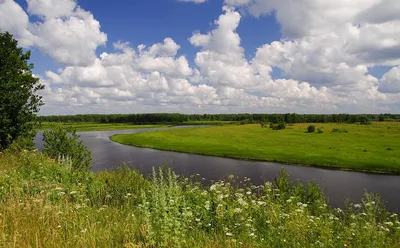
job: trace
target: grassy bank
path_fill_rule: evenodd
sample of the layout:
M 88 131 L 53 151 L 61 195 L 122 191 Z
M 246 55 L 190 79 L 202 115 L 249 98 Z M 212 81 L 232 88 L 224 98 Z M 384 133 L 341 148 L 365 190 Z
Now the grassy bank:
M 237 158 L 310 165 L 351 170 L 393 173 L 400 173 L 400 123 L 374 123 L 370 125 L 346 124 L 316 124 L 316 127 L 321 129 L 324 133 L 306 133 L 306 129 L 309 124 L 296 124 L 289 126 L 284 130 L 274 130 L 267 128 L 262 128 L 258 125 L 234 125 L 218 127 L 210 127 L 198 129 L 179 129 L 142 133 L 138 134 L 118 135 L 113 136 L 112 140 L 123 144 L 167 150 L 201 154 Z
M 386 212 L 376 196 L 369 195 L 359 204 L 348 204 L 347 209 L 331 209 L 327 204 L 325 197 L 319 188 L 313 184 L 294 186 L 284 173 L 274 182 L 259 186 L 252 186 L 247 179 L 241 183 L 233 177 L 215 183 L 209 187 L 203 186 L 201 177 L 181 178 L 166 170 L 154 172 L 153 177 L 148 179 L 139 173 L 128 169 L 121 169 L 115 172 L 108 172 L 84 174 L 72 171 L 66 165 L 47 158 L 38 152 L 0 153 L 0 247 L 7 247 L 375 247 L 399 247 L 400 231 L 400 223 L 397 215 Z
M 81 132 L 86 131 L 104 131 L 121 130 L 125 130 L 143 128 L 153 128 L 166 127 L 168 126 L 163 124 L 145 125 L 134 125 L 130 124 L 110 123 L 105 124 L 101 123 L 63 123 L 47 122 L 43 122 L 40 127 L 39 129 L 41 130 L 45 130 L 50 129 L 56 125 L 71 126 L 76 129 L 76 130 Z

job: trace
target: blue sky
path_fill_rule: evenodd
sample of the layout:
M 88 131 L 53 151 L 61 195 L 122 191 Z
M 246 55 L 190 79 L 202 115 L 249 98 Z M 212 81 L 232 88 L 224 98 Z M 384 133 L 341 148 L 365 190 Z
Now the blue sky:
M 140 44 L 151 45 L 160 42 L 166 37 L 171 37 L 182 47 L 179 53 L 185 55 L 192 65 L 196 52 L 199 50 L 191 45 L 188 39 L 196 29 L 205 34 L 211 30 L 214 25 L 213 23 L 221 13 L 222 0 L 215 0 L 200 4 L 195 4 L 188 2 L 179 2 L 175 0 L 154 0 L 132 1 L 124 1 L 124 4 L 117 4 L 113 1 L 99 0 L 81 0 L 77 2 L 82 8 L 91 12 L 101 24 L 101 28 L 108 36 L 108 44 L 104 47 L 100 47 L 96 50 L 98 55 L 102 52 L 111 52 L 113 48 L 112 43 L 119 41 L 128 41 L 135 47 Z M 280 30 L 280 26 L 273 15 L 268 15 L 257 17 L 246 15 L 237 30 L 240 35 L 242 44 L 245 50 L 246 57 L 250 59 L 254 56 L 257 48 L 262 45 L 280 39 L 281 35 Z M 33 49 L 32 61 L 34 61 L 36 70 L 39 73 L 48 70 L 53 70 L 61 65 L 55 63 L 47 56 L 43 54 L 37 49 Z M 18 0 L 17 2 L 26 9 L 28 4 L 23 0 Z M 30 18 L 35 21 L 38 18 Z
M 400 50 L 400 5 L 397 0 L 361 0 L 328 2 L 324 0 L 180 0 L 149 0 L 120 2 L 99 0 L 3 0 L 0 4 L 0 18 L 5 21 L 0 23 L 0 30 L 12 32 L 23 47 L 32 51 L 31 61 L 35 64 L 34 73 L 47 88 L 43 93 L 46 104 L 41 113 L 50 114 L 157 112 L 223 113 L 232 112 L 371 113 L 398 112 L 400 108 L 400 57 L 396 57 Z M 142 43 L 147 46 L 139 48 Z

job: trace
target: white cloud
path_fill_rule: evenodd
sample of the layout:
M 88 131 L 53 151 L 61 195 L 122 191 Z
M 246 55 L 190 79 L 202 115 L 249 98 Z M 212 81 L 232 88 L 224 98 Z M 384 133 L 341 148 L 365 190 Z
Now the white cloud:
M 382 79 L 380 80 L 379 89 L 381 92 L 390 93 L 400 93 L 400 66 L 396 67 L 394 67 L 389 71 L 383 75 Z
M 76 1 L 74 0 L 56 0 L 58 1 L 50 0 L 27 0 L 28 6 L 27 12 L 31 14 L 31 15 L 35 15 L 50 19 L 52 18 L 67 17 L 73 14 L 74 9 L 76 8 Z
M 357 112 L 398 112 L 400 106 L 400 28 L 399 3 L 395 0 L 340 0 L 336 1 L 314 0 L 224 0 L 226 5 L 210 31 L 205 33 L 195 31 L 189 39 L 190 43 L 199 50 L 194 59 L 195 66 L 191 66 L 186 56 L 180 54 L 181 46 L 169 36 L 159 43 L 134 47 L 126 42 L 113 43 L 114 51 L 96 56 L 96 49 L 106 43 L 107 35 L 101 31 L 101 25 L 90 12 L 81 9 L 74 0 L 28 0 L 27 13 L 12 0 L 0 0 L 0 29 L 12 32 L 24 47 L 37 47 L 57 61 L 65 65 L 57 71 L 47 71 L 41 80 L 47 87 L 43 92 L 46 104 L 43 109 L 45 114 L 75 113 L 130 112 L 292 112 L 308 113 Z M 260 46 L 253 58 L 247 60 L 238 29 L 244 11 L 256 16 L 273 14 L 281 26 L 282 39 Z M 369 68 L 382 65 L 393 67 L 380 80 L 370 74 Z M 277 78 L 275 69 L 281 70 L 286 78 Z M 29 23 L 29 16 L 36 15 L 38 22 Z M 185 0 L 189 2 L 201 3 L 206 0 Z
M 39 21 L 30 24 L 28 16 L 24 10 L 16 3 L 12 0 L 2 0 L 0 3 L 0 16 L 2 21 L 0 24 L 0 29 L 13 33 L 20 41 L 20 45 L 26 47 L 37 46 L 45 53 L 60 63 L 68 65 L 87 65 L 93 63 L 96 57 L 95 52 L 98 46 L 105 45 L 107 38 L 106 34 L 100 31 L 100 25 L 90 12 L 84 11 L 78 6 L 74 0 L 28 0 L 28 12 L 32 15 L 38 15 Z

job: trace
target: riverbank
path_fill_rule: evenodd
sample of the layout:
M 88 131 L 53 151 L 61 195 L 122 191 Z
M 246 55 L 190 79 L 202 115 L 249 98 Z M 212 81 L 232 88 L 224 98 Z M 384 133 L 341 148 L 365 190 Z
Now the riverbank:
M 309 133 L 305 132 L 309 124 L 296 124 L 289 126 L 284 130 L 274 130 L 267 128 L 262 128 L 258 125 L 234 125 L 218 127 L 210 127 L 198 129 L 179 129 L 132 134 L 116 135 L 110 138 L 114 141 L 122 144 L 166 150 L 206 155 L 255 160 L 324 167 L 325 168 L 349 170 L 396 174 L 400 174 L 400 123 L 390 122 L 383 122 L 370 125 L 348 124 L 315 124 L 322 132 Z
M 233 177 L 214 183 L 209 187 L 203 186 L 201 175 L 188 178 L 180 178 L 168 170 L 154 172 L 152 178 L 148 178 L 135 171 L 125 168 L 112 172 L 91 173 L 87 174 L 73 171 L 66 165 L 47 158 L 38 152 L 0 153 L 0 243 L 6 247 L 150 247 L 301 247 L 397 247 L 400 239 L 400 223 L 397 215 L 387 212 L 376 196 L 367 195 L 361 203 L 349 203 L 346 209 L 331 209 L 323 192 L 314 184 L 294 186 L 284 172 L 277 181 L 259 186 L 251 185 L 249 181 L 239 182 Z

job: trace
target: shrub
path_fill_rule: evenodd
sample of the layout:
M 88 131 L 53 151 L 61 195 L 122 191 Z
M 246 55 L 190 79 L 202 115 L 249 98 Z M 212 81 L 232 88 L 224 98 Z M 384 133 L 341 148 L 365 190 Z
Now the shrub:
M 61 159 L 70 161 L 72 168 L 76 170 L 89 171 L 92 158 L 91 156 L 91 152 L 83 142 L 79 140 L 79 136 L 74 128 L 68 127 L 57 126 L 43 133 L 43 140 L 44 146 L 43 153 L 47 155 L 52 158 L 60 160 Z
M 319 128 L 317 129 L 318 133 L 323 133 L 323 132 L 322 128 Z
M 264 128 L 266 127 L 266 123 L 262 121 L 263 122 L 260 122 L 261 127 Z
M 286 124 L 284 123 L 276 124 L 272 124 L 271 122 L 270 127 L 271 128 L 274 130 L 282 130 L 286 128 Z
M 309 125 L 307 129 L 308 134 L 309 133 L 311 133 L 315 132 L 315 128 L 316 129 L 314 125 Z
M 335 129 L 332 129 L 332 133 L 333 132 L 348 133 L 348 131 L 346 129 L 333 128 Z

